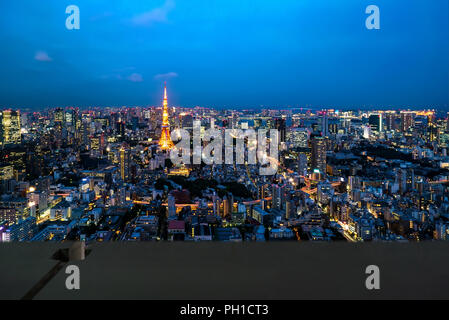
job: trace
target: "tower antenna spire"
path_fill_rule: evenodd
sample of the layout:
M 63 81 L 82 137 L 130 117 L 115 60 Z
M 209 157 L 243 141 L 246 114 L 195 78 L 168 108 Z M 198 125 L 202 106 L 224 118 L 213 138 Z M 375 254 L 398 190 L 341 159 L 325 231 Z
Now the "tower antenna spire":
M 174 144 L 171 139 L 170 135 L 170 131 L 168 117 L 169 117 L 168 112 L 167 92 L 166 87 L 166 80 L 164 83 L 164 92 L 163 105 L 162 124 L 161 129 L 162 129 L 161 133 L 161 137 L 159 141 L 159 144 L 162 150 L 168 150 L 174 147 Z

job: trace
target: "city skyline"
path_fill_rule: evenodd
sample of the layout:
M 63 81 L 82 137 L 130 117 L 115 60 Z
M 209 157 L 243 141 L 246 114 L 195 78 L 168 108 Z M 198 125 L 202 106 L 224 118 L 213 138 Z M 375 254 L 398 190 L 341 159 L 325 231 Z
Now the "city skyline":
M 56 108 L 42 112 L 24 112 L 7 110 L 0 113 L 0 241 L 60 241 L 77 240 L 90 242 L 115 241 L 309 241 L 401 241 L 448 240 L 449 118 L 438 118 L 433 111 L 339 112 L 332 110 L 317 113 L 270 110 L 247 112 L 218 111 L 206 108 L 182 109 L 168 109 L 168 95 L 164 86 L 163 108 L 122 108 L 118 110 L 103 109 L 82 111 L 75 108 Z M 256 145 L 259 164 L 266 167 L 260 160 L 265 158 L 267 136 L 258 135 L 257 144 L 254 129 L 264 132 L 270 129 L 269 172 L 262 172 L 253 152 Z M 193 144 L 183 138 L 173 146 L 169 136 L 170 128 L 193 132 Z M 218 137 L 223 131 L 225 135 L 224 145 Z M 226 162 L 221 162 L 220 151 L 224 151 Z M 232 132 L 230 141 L 225 137 Z

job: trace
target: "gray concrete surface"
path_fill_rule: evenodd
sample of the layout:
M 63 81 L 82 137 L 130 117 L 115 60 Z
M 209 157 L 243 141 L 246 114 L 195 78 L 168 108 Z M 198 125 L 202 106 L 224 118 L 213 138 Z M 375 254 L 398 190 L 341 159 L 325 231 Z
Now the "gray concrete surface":
M 90 246 L 91 252 L 84 261 L 69 263 L 79 266 L 81 275 L 81 290 L 67 290 L 65 286 L 66 275 L 63 268 L 39 293 L 35 299 L 237 299 L 442 299 L 449 299 L 449 243 L 435 242 L 412 244 L 369 243 L 361 244 L 337 243 L 276 243 L 104 243 Z M 49 258 L 58 247 L 50 244 L 11 244 L 0 246 L 1 265 L 0 270 L 0 299 L 15 299 L 20 297 L 54 265 L 55 261 Z M 368 291 L 365 286 L 365 267 L 371 264 L 379 265 L 381 289 L 377 291 Z M 67 248 L 71 244 L 59 244 Z

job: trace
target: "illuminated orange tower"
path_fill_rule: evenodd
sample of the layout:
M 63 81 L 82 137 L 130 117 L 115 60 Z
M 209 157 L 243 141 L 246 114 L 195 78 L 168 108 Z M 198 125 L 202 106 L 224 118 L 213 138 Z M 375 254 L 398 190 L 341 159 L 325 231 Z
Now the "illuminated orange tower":
M 163 113 L 162 126 L 162 130 L 161 135 L 159 142 L 159 146 L 160 146 L 162 150 L 169 150 L 174 147 L 174 144 L 171 139 L 170 135 L 170 131 L 168 117 L 168 107 L 167 98 L 166 83 L 164 86 Z

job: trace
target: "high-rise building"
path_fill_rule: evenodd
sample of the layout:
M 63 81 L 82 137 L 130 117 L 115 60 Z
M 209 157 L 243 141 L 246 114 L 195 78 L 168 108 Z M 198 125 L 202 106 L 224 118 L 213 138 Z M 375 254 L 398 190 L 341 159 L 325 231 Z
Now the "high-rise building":
M 276 118 L 275 123 L 275 127 L 279 132 L 279 136 L 280 142 L 285 142 L 286 140 L 286 120 L 282 118 Z
M 21 129 L 20 112 L 19 110 L 15 111 L 11 110 L 4 110 L 0 112 L 0 145 L 17 144 L 21 144 Z
M 369 125 L 365 125 L 364 127 L 363 125 L 363 138 L 368 139 L 370 138 L 371 134 L 371 127 Z
M 171 218 L 176 216 L 176 212 L 175 197 L 171 194 L 169 194 L 168 197 L 168 213 Z
M 229 215 L 230 214 L 229 207 L 229 201 L 226 195 L 223 198 L 222 204 L 223 206 L 223 215 L 221 216 L 225 217 Z
M 406 132 L 410 130 L 409 129 L 413 127 L 414 123 L 414 119 L 415 115 L 413 112 L 406 111 L 402 111 L 401 114 L 401 130 L 402 132 Z
M 328 118 L 327 114 L 324 114 L 324 115 L 320 117 L 321 123 L 321 131 L 323 136 L 325 137 L 329 136 L 329 125 Z
M 272 184 L 272 208 L 280 210 L 283 208 L 286 196 L 285 185 Z
M 340 121 L 337 117 L 337 119 L 333 118 L 334 119 L 329 119 L 328 128 L 329 134 L 337 134 L 340 126 Z
M 332 196 L 334 192 L 332 185 L 327 181 L 326 182 L 322 182 L 318 183 L 317 188 L 317 201 L 320 203 L 325 204 L 329 203 L 330 199 Z
M 309 133 L 307 129 L 303 128 L 295 128 L 290 130 L 286 133 L 286 138 L 290 146 L 295 147 L 308 148 Z
M 69 109 L 65 111 L 64 119 L 67 126 L 75 126 L 76 122 L 76 113 L 74 109 Z
M 170 135 L 170 131 L 168 117 L 168 110 L 167 95 L 166 86 L 164 86 L 164 90 L 163 109 L 163 116 L 162 127 L 161 136 L 159 142 L 159 146 L 160 146 L 162 150 L 169 150 L 173 148 L 174 144 L 171 139 Z
M 194 127 L 193 126 L 193 118 L 192 114 L 188 113 L 181 113 L 179 116 L 179 118 L 180 126 L 185 129 Z
M 383 131 L 382 114 L 371 114 L 369 117 L 369 124 L 371 128 L 371 130 L 377 132 L 381 132 Z
M 212 197 L 213 205 L 213 209 L 214 215 L 219 216 L 220 214 L 220 207 L 221 201 L 217 194 L 216 195 L 215 191 Z
M 61 108 L 56 108 L 54 111 L 54 120 L 55 124 L 64 122 L 64 110 Z
M 276 209 L 280 209 L 281 207 L 281 188 L 280 186 L 276 184 L 272 184 L 272 207 Z
M 306 176 L 308 167 L 307 164 L 307 156 L 305 153 L 301 152 L 298 156 L 298 173 L 303 176 Z
M 120 153 L 119 157 L 120 161 L 120 176 L 123 181 L 127 181 L 129 174 L 129 151 L 124 148 L 126 147 L 122 146 L 120 149 Z
M 395 127 L 396 113 L 391 112 L 387 112 L 386 114 L 385 112 L 385 126 L 387 131 L 395 130 Z
M 258 189 L 259 193 L 259 197 L 257 198 L 261 199 L 264 199 L 266 196 L 266 186 L 267 185 L 263 184 L 261 185 L 260 185 Z
M 116 129 L 117 135 L 122 141 L 125 136 L 125 129 L 126 125 L 124 121 L 120 121 L 116 122 Z
M 446 126 L 446 131 L 448 131 L 449 133 L 449 113 L 447 113 Z
M 311 159 L 312 169 L 318 169 L 322 175 L 326 173 L 326 139 L 322 137 L 318 137 L 316 136 L 312 138 L 311 145 L 312 146 Z
M 348 191 L 353 191 L 353 190 L 361 188 L 361 178 L 358 176 L 349 176 L 348 179 L 348 183 L 347 187 Z
M 285 204 L 285 217 L 286 219 L 290 219 L 290 218 L 294 217 L 294 213 L 296 208 L 295 209 L 295 204 L 293 200 L 287 200 Z
M 429 141 L 433 142 L 438 140 L 439 134 L 438 128 L 437 125 L 432 122 L 429 122 L 427 130 L 428 130 L 429 136 Z

